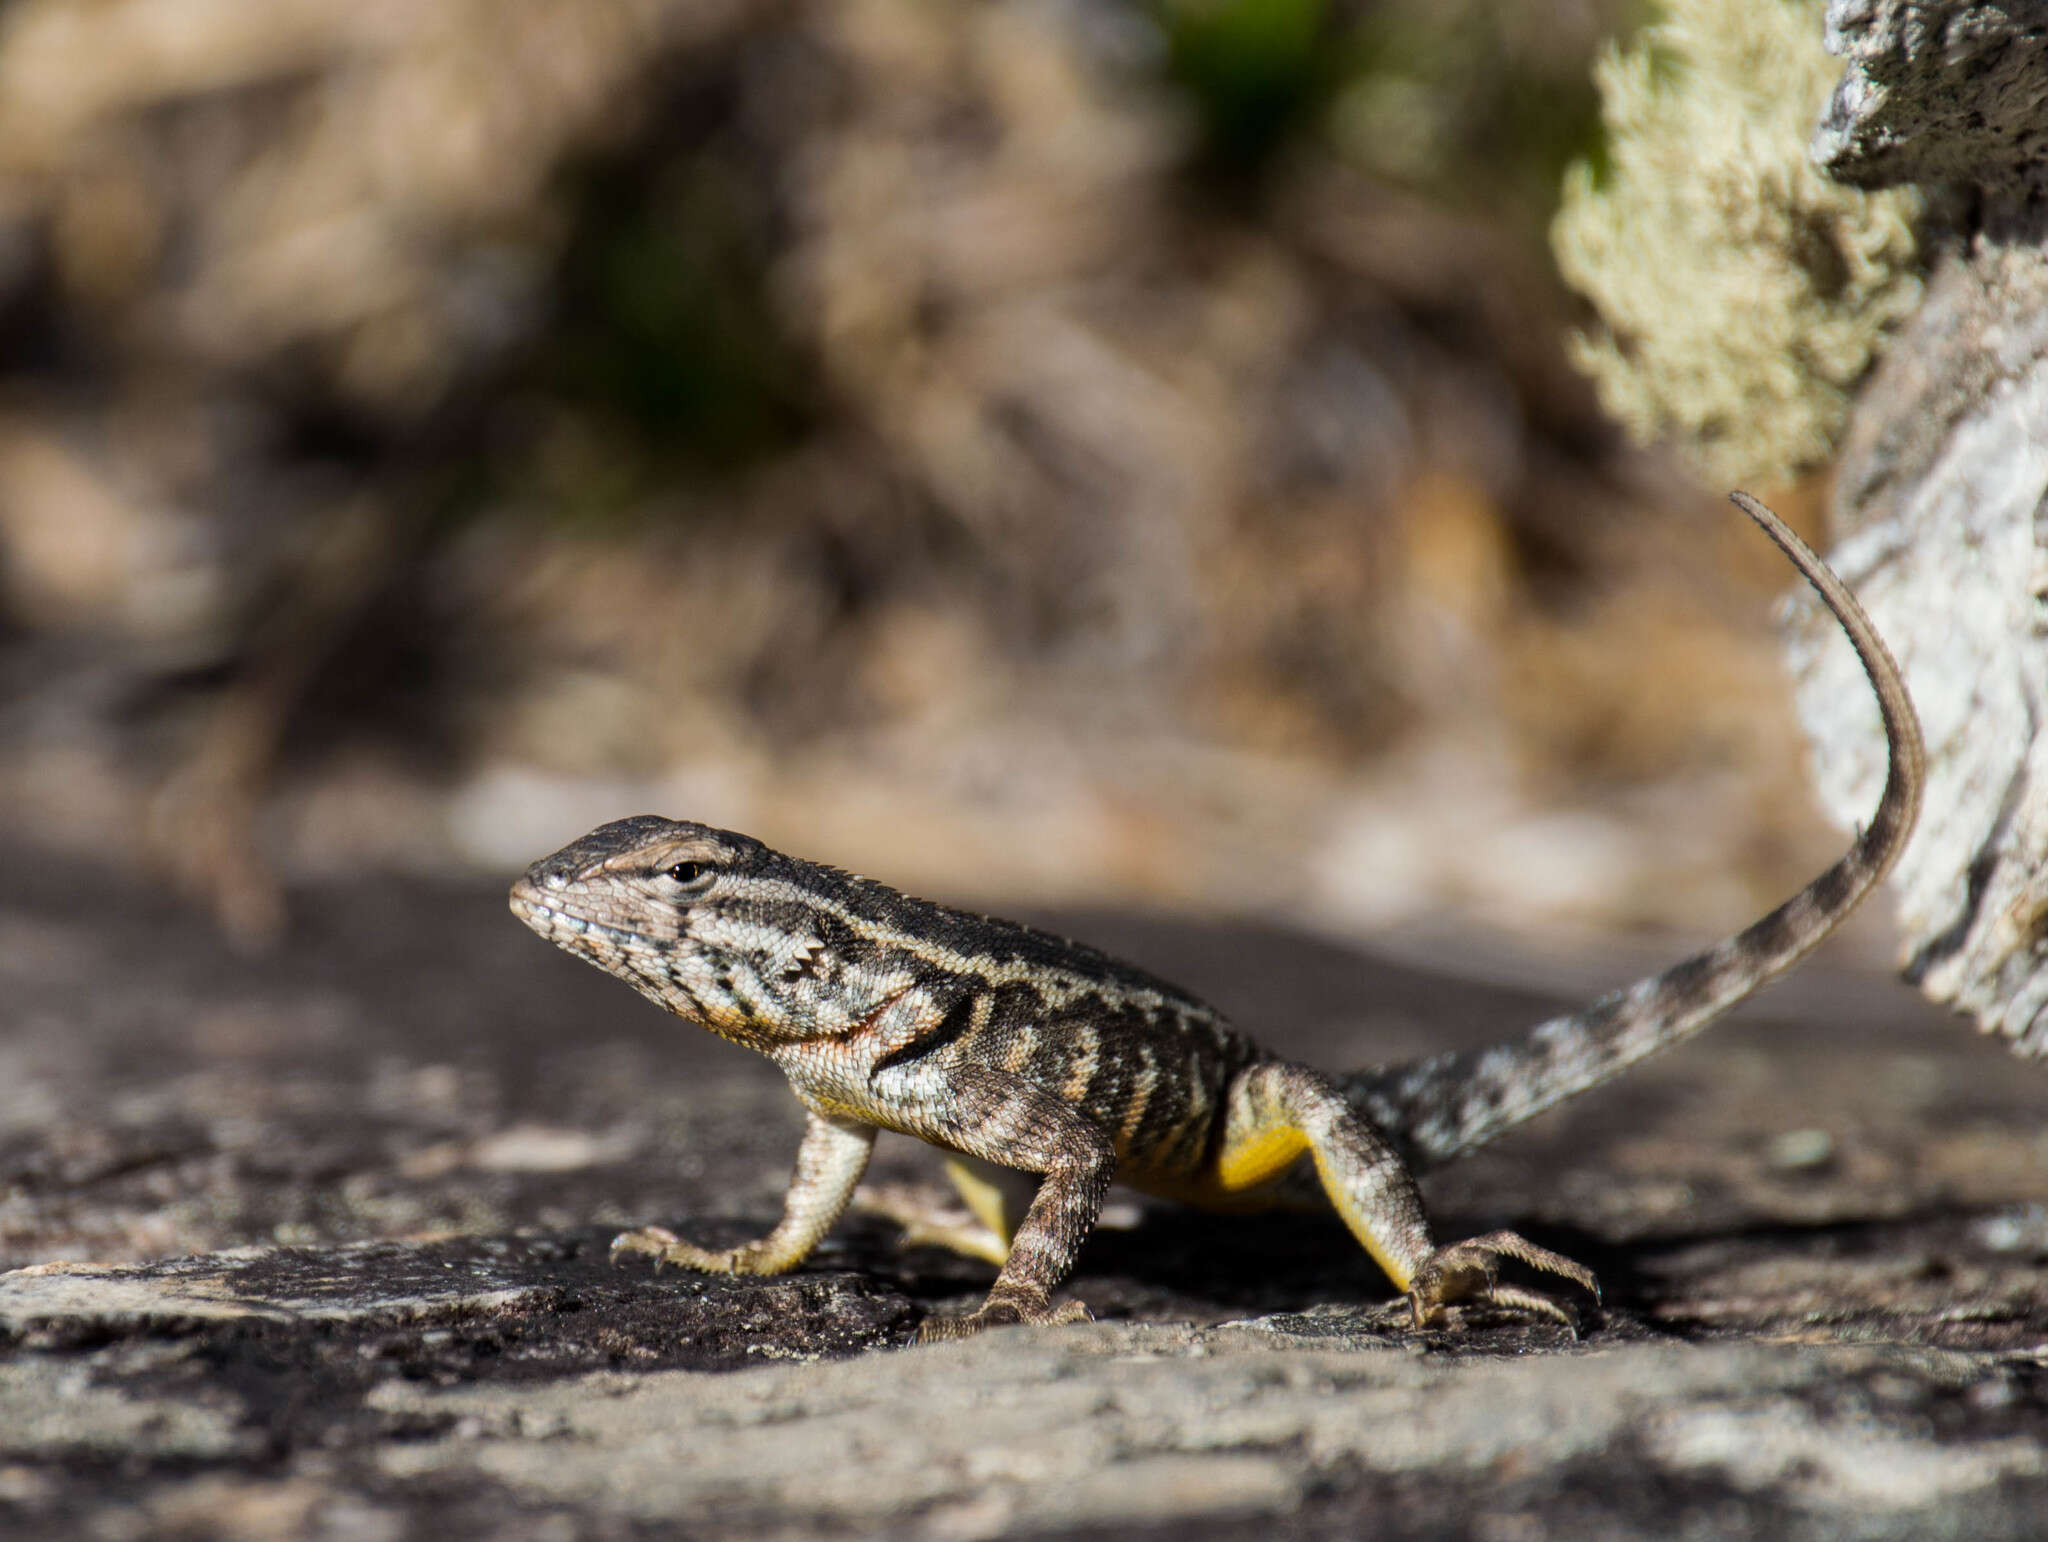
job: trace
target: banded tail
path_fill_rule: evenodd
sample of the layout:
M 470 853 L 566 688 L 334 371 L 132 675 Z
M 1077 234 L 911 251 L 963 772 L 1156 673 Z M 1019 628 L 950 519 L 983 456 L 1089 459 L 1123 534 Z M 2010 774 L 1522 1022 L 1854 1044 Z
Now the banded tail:
M 1917 716 L 1896 664 L 1860 604 L 1831 569 L 1767 507 L 1743 492 L 1730 497 L 1776 543 L 1821 597 L 1849 638 L 1875 691 L 1888 744 L 1888 774 L 1876 813 L 1845 854 L 1796 895 L 1742 931 L 1668 969 L 1608 995 L 1582 1011 L 1548 1020 L 1517 1041 L 1339 1078 L 1346 1098 L 1398 1144 L 1417 1171 L 1475 1149 L 1575 1094 L 1606 1081 L 1637 1061 L 1686 1039 L 1799 962 L 1843 921 L 1892 866 L 1916 825 L 1924 784 L 1924 748 Z

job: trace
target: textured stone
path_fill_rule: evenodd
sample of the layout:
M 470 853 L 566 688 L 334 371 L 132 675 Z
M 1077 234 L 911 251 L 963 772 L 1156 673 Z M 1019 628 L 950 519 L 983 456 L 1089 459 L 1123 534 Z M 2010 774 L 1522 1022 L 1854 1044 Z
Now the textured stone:
M 1847 66 L 1811 145 L 1812 159 L 1832 176 L 1860 187 L 1951 182 L 2009 193 L 2048 192 L 2048 5 L 2039 0 L 1986 4 L 1962 0 L 1829 0 L 1826 44 Z
M 2036 1088 L 1996 1048 L 1940 1030 L 1911 991 L 1869 974 L 1808 970 L 1748 1015 L 1429 1180 L 1446 1235 L 1514 1224 L 1597 1268 L 1607 1307 L 1581 1337 L 1471 1311 L 1453 1331 L 1412 1332 L 1384 1280 L 1338 1225 L 1303 1217 L 1230 1218 L 1125 1202 L 1088 1246 L 1072 1289 L 1104 1322 L 906 1349 L 923 1315 L 973 1304 L 990 1274 L 855 1215 L 794 1275 L 735 1280 L 611 1266 L 605 1244 L 622 1223 L 658 1220 L 715 1244 L 763 1231 L 774 1215 L 797 1127 L 772 1066 L 677 1023 L 518 932 L 495 887 L 352 883 L 309 897 L 307 948 L 249 965 L 122 875 L 41 864 L 29 853 L 9 865 L 39 876 L 0 923 L 0 987 L 13 1012 L 0 1107 L 0 1281 L 0 1534 L 343 1542 L 723 1536 L 972 1538 L 1765 1535 L 1803 1537 L 2033 1536 L 2047 1498 L 2047 1157 Z M 1541 989 L 1471 979 L 1517 972 L 1508 953 L 1473 937 L 1406 965 L 1273 930 L 1098 916 L 1066 924 L 1216 998 L 1287 1052 L 1332 1067 L 1498 1037 L 1653 960 L 1542 958 Z M 930 1154 L 897 1140 L 877 1152 L 878 1181 L 930 1183 Z

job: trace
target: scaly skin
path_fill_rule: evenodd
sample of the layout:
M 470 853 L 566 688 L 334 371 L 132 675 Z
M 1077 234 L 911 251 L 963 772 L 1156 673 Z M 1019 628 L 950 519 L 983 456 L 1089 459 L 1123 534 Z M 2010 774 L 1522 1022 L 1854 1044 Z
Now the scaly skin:
M 609 823 L 535 865 L 512 887 L 511 908 L 534 931 L 632 985 L 660 1006 L 773 1059 L 810 1115 L 782 1220 L 762 1241 L 722 1252 L 698 1248 L 655 1226 L 620 1236 L 613 1249 L 701 1270 L 764 1274 L 796 1268 L 846 1210 L 880 1128 L 911 1134 L 953 1155 L 955 1175 L 1008 1250 L 986 1303 L 967 1317 L 928 1320 L 924 1339 L 958 1337 L 996 1324 L 1076 1321 L 1086 1309 L 1053 1301 L 1113 1182 L 1215 1208 L 1243 1211 L 1323 1195 L 1408 1301 L 1417 1326 L 1439 1322 L 1450 1304 L 1473 1298 L 1572 1323 L 1550 1294 L 1496 1284 L 1497 1262 L 1509 1258 L 1598 1294 L 1591 1273 L 1509 1231 L 1438 1247 L 1412 1174 L 1470 1149 L 1693 1033 L 1797 962 L 1839 924 L 1896 859 L 1916 819 L 1924 771 L 1919 727 L 1898 671 L 1860 608 L 1832 572 L 1760 503 L 1734 496 L 1815 587 L 1854 643 L 1879 699 L 1891 756 L 1887 784 L 1873 821 L 1838 862 L 1784 905 L 1727 941 L 1511 1044 L 1338 1078 L 1269 1055 L 1199 999 L 1094 949 L 1019 924 L 944 907 L 702 824 L 644 816 Z M 1009 1169 L 1038 1179 L 1014 1226 L 984 1174 Z

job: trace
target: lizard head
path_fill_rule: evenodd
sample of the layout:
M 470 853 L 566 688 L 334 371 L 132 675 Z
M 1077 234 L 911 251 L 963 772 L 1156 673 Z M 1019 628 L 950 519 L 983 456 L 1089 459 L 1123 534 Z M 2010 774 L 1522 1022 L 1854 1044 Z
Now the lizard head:
M 744 892 L 776 854 L 750 837 L 690 822 L 643 815 L 608 823 L 533 864 L 510 888 L 510 908 L 527 926 L 565 950 L 631 984 L 657 1004 L 728 1036 L 756 1043 L 776 1036 L 746 988 L 784 942 L 777 930 L 754 918 Z

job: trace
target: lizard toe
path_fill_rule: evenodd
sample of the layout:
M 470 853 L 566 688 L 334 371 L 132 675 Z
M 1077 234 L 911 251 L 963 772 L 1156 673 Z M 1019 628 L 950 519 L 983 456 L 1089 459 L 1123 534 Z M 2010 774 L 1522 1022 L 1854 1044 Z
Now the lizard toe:
M 642 1254 L 652 1257 L 654 1272 L 659 1273 L 665 1264 L 705 1272 L 724 1273 L 739 1272 L 739 1261 L 744 1250 L 717 1252 L 695 1247 L 664 1227 L 648 1226 L 616 1236 L 609 1247 L 611 1261 L 616 1265 L 624 1256 Z
M 609 1257 L 616 1264 L 622 1256 L 640 1254 L 652 1256 L 658 1269 L 663 1254 L 673 1247 L 680 1245 L 681 1239 L 674 1233 L 662 1227 L 651 1225 L 615 1236 L 609 1246 Z
M 1498 1283 L 1499 1261 L 1508 1257 L 1528 1267 L 1572 1281 L 1598 1302 L 1601 1294 L 1596 1277 L 1584 1266 L 1508 1231 L 1498 1231 L 1437 1249 L 1416 1273 L 1408 1294 L 1414 1326 L 1425 1328 L 1442 1320 L 1446 1306 L 1478 1298 L 1498 1307 L 1556 1320 L 1576 1330 L 1577 1320 L 1567 1308 L 1546 1293 Z

